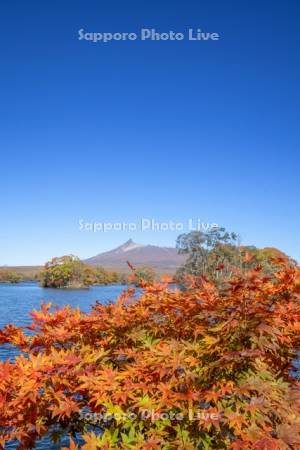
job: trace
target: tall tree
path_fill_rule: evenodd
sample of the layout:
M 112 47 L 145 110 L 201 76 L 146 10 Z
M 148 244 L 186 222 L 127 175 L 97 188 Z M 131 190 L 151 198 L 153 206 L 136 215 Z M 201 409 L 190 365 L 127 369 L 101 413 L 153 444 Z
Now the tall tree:
M 184 266 L 180 268 L 177 275 L 181 276 L 185 274 L 196 276 L 212 273 L 220 263 L 222 264 L 227 259 L 232 259 L 233 255 L 237 257 L 237 252 L 238 234 L 231 232 L 230 234 L 224 227 L 217 227 L 206 232 L 198 231 L 193 231 L 189 233 L 179 235 L 176 244 L 179 253 L 189 255 Z

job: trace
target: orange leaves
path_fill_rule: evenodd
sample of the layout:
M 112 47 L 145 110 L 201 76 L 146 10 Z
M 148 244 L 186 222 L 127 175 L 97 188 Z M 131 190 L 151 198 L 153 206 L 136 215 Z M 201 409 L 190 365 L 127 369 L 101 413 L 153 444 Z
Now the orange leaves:
M 11 361 L 8 360 L 4 362 L 0 362 L 0 383 L 2 383 L 10 379 L 12 371 L 13 371 L 14 367 L 14 365 L 9 362 Z
M 161 282 L 167 284 L 172 284 L 170 283 L 174 282 L 172 277 L 168 275 L 162 275 L 161 278 Z
M 223 395 L 219 392 L 215 391 L 209 391 L 211 392 L 207 392 L 204 397 L 207 402 L 213 401 L 215 404 L 222 396 Z
M 236 440 L 236 441 L 232 443 L 231 448 L 233 450 L 249 450 L 249 442 L 247 442 L 240 440 Z
M 70 418 L 72 414 L 77 413 L 80 411 L 79 407 L 77 402 L 69 398 L 63 397 L 59 400 L 59 401 L 57 406 L 51 406 L 47 409 L 52 412 L 52 418 L 57 418 L 58 420 L 62 419 L 66 419 Z
M 225 417 L 227 420 L 228 426 L 232 428 L 234 431 L 238 433 L 237 435 L 239 435 L 240 430 L 241 431 L 244 426 L 249 427 L 249 421 L 241 414 L 240 414 L 232 412 L 230 413 L 225 413 Z
M 2 330 L 0 330 L 0 344 L 3 343 L 10 343 L 20 348 L 21 349 L 25 349 L 28 341 L 28 338 L 26 337 L 21 329 L 13 325 L 8 325 Z
M 83 450 L 99 450 L 101 447 L 103 450 L 107 450 L 110 448 L 108 444 L 108 443 L 100 447 L 101 443 L 101 439 L 93 433 L 89 434 L 84 434 L 83 437 L 85 443 L 82 447 Z
M 103 432 L 101 436 L 94 430 L 84 436 L 83 449 L 146 448 L 197 448 L 200 439 L 204 448 L 265 449 L 284 448 L 288 445 L 297 446 L 300 410 L 297 391 L 298 387 L 289 371 L 296 350 L 300 348 L 300 319 L 299 268 L 282 265 L 275 277 L 266 279 L 259 268 L 235 276 L 229 285 L 222 289 L 204 279 L 192 281 L 192 289 L 183 292 L 169 288 L 170 278 L 163 278 L 161 283 L 148 284 L 139 300 L 134 300 L 132 290 L 126 291 L 115 304 L 104 305 L 97 303 L 89 314 L 66 307 L 54 311 L 49 304 L 32 313 L 32 335 L 26 336 L 21 329 L 10 325 L 0 332 L 0 343 L 11 343 L 28 354 L 16 358 L 15 362 L 0 363 L 0 439 L 2 444 L 18 436 L 24 448 L 29 448 L 37 438 L 44 435 L 54 425 L 65 430 L 82 430 L 84 419 L 80 416 L 83 410 L 92 414 L 107 413 L 112 416 L 109 421 L 99 421 Z M 143 419 L 140 412 L 145 409 L 166 414 L 173 413 L 172 418 Z M 202 418 L 193 420 L 188 413 L 200 410 Z M 76 445 L 71 439 L 69 448 L 76 450 Z
M 10 339 L 7 334 L 8 333 L 6 333 L 1 330 L 0 331 L 0 345 L 8 343 L 10 340 Z
M 266 438 L 264 438 L 254 443 L 253 448 L 255 450 L 280 450 L 285 447 L 281 447 L 279 443 L 274 439 Z
M 210 335 L 206 335 L 205 337 L 204 335 L 203 341 L 206 347 L 211 348 L 209 347 L 214 347 L 217 343 L 219 340 L 219 339 L 214 337 Z
M 62 447 L 62 449 L 60 450 L 78 450 L 78 446 L 75 443 L 73 439 L 70 439 L 69 447 L 68 448 L 66 447 Z

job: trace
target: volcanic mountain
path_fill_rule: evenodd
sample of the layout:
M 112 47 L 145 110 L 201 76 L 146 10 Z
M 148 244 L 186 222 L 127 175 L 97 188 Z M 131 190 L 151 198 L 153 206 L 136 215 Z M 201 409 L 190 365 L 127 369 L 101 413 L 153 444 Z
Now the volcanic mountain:
M 130 239 L 122 245 L 110 251 L 108 251 L 87 259 L 84 262 L 90 265 L 97 266 L 101 266 L 110 269 L 124 271 L 128 270 L 127 260 L 134 266 L 150 266 L 159 272 L 174 273 L 178 267 L 184 263 L 186 259 L 186 255 L 179 255 L 177 249 L 172 247 L 162 247 L 151 245 L 144 245 L 135 243 L 132 239 Z

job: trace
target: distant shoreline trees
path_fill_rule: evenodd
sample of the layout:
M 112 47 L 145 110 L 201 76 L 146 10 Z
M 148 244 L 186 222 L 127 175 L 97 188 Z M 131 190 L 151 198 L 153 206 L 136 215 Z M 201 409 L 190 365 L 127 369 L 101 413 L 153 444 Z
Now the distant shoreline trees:
M 103 266 L 92 266 L 84 263 L 77 257 L 73 255 L 66 255 L 61 257 L 55 257 L 46 263 L 43 268 L 36 268 L 29 271 L 22 270 L 18 271 L 10 268 L 0 268 L 0 283 L 15 284 L 26 281 L 35 281 L 40 283 L 41 287 L 45 288 L 76 289 L 85 289 L 93 285 L 127 284 L 131 285 L 140 286 L 145 282 L 152 282 L 158 277 L 155 271 L 152 267 L 146 266 L 139 266 L 129 273 L 105 269 Z
M 8 269 L 3 269 L 1 270 L 0 271 L 0 283 L 8 283 L 15 284 L 21 281 L 21 275 L 15 271 Z

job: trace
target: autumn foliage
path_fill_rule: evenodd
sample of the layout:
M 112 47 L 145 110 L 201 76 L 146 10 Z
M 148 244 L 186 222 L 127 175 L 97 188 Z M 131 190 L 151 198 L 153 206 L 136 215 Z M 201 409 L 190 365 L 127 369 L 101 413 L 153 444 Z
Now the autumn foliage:
M 102 285 L 114 283 L 124 283 L 126 280 L 126 276 L 118 273 L 106 270 L 101 267 L 93 267 L 85 264 L 73 255 L 67 255 L 60 257 L 56 257 L 45 264 L 44 268 L 41 272 L 39 277 L 42 286 L 48 288 L 85 288 L 95 284 L 102 284 Z
M 275 261 L 279 271 L 268 278 L 259 267 L 235 273 L 229 281 L 220 287 L 202 278 L 190 280 L 190 287 L 183 291 L 169 289 L 167 277 L 159 283 L 146 285 L 143 295 L 137 300 L 132 289 L 125 292 L 115 304 L 104 305 L 97 303 L 89 314 L 69 308 L 54 309 L 49 305 L 43 305 L 40 311 L 33 311 L 30 332 L 9 325 L 0 332 L 0 343 L 9 343 L 19 348 L 24 353 L 12 361 L 0 363 L 0 442 L 3 447 L 7 441 L 17 440 L 23 449 L 31 449 L 36 440 L 46 434 L 68 433 L 70 437 L 70 448 L 97 449 L 273 449 L 300 449 L 300 394 L 294 364 L 300 344 L 300 271 L 298 267 L 286 264 L 284 260 Z M 106 414 L 101 422 L 94 423 L 89 413 Z M 151 411 L 152 417 L 141 417 L 144 410 Z M 79 433 L 83 440 L 79 445 L 74 432 Z

